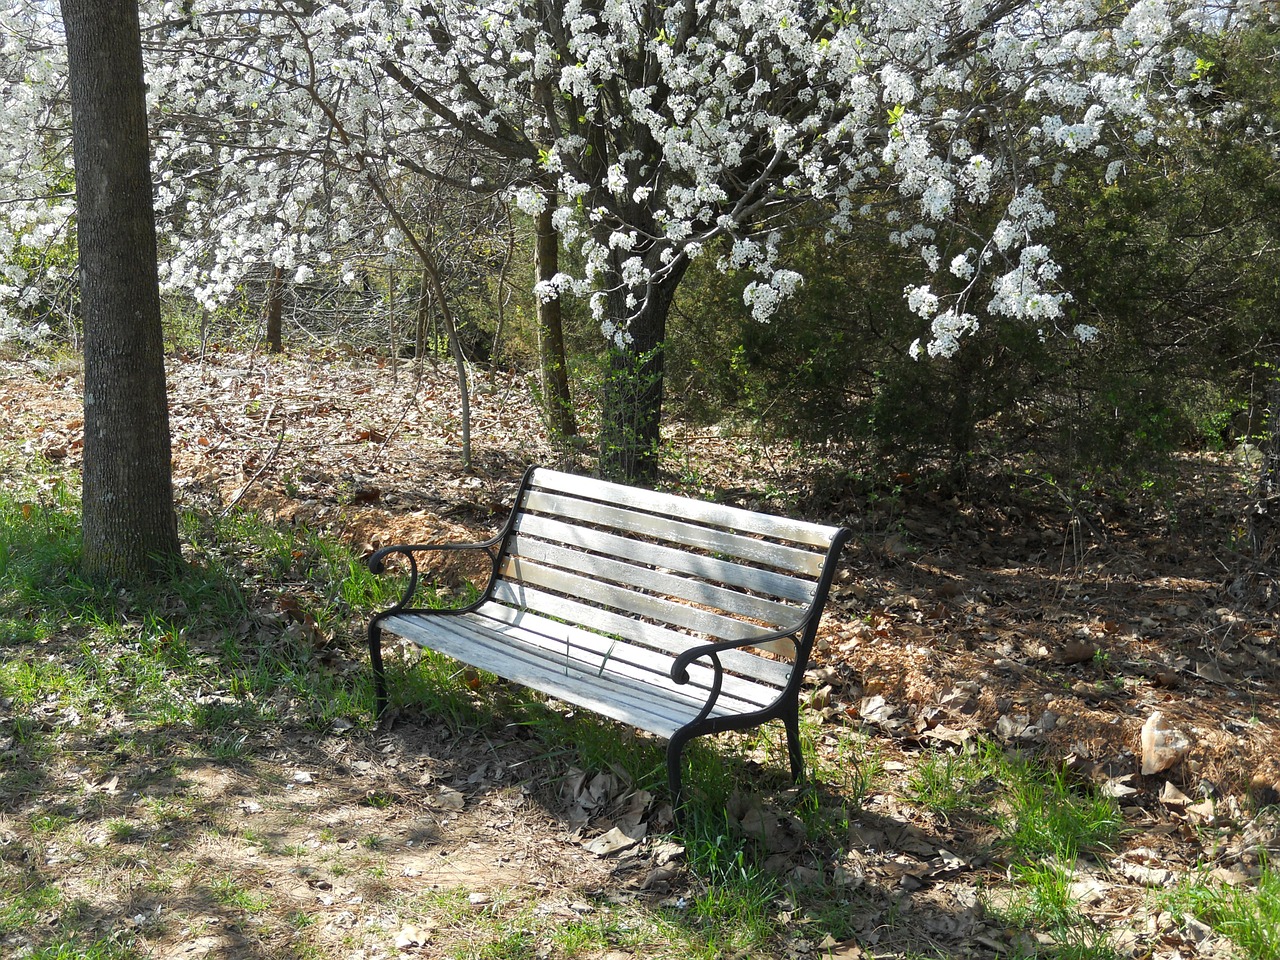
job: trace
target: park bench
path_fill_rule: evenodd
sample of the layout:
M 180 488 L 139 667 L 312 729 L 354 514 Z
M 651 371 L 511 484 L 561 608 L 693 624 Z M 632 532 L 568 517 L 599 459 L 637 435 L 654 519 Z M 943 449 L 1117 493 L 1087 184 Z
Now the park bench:
M 385 631 L 493 674 L 668 739 L 667 764 L 672 805 L 679 808 L 682 748 L 695 736 L 753 727 L 774 718 L 784 722 L 793 779 L 804 775 L 798 729 L 800 689 L 836 562 L 850 531 L 539 468 L 529 468 L 522 480 L 513 510 L 500 532 L 485 542 L 386 546 L 370 557 L 370 569 L 380 574 L 393 554 L 407 561 L 407 584 L 399 603 L 372 619 L 369 642 L 379 718 L 388 706 L 381 637 Z M 413 605 L 421 577 L 421 553 L 482 550 L 491 574 L 476 600 L 459 609 L 431 609 Z

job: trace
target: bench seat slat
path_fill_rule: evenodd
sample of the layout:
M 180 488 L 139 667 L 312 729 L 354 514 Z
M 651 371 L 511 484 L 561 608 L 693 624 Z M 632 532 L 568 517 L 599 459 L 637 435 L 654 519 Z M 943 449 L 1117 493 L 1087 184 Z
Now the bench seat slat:
M 586 575 L 592 578 L 602 578 L 629 589 L 644 589 L 665 596 L 707 606 L 730 613 L 763 621 L 775 629 L 796 626 L 806 612 L 802 609 L 746 594 L 704 581 L 658 571 L 621 560 L 519 536 L 512 539 L 508 546 L 510 554 Z
M 574 643 L 567 647 L 541 631 L 531 629 L 523 624 L 511 625 L 474 616 L 465 617 L 468 623 L 487 633 L 505 636 L 512 642 L 539 651 L 547 662 L 594 677 L 613 676 L 625 678 L 650 689 L 649 696 L 661 699 L 673 696 L 701 703 L 709 695 L 711 671 L 705 667 L 690 671 L 691 683 L 678 685 L 671 680 L 668 669 L 655 669 L 656 664 L 643 648 L 619 644 L 613 651 L 601 651 Z M 737 678 L 727 676 L 715 710 L 716 715 L 737 715 L 761 710 L 777 700 L 780 691 Z
M 604 504 L 531 489 L 525 496 L 524 509 L 639 534 L 658 540 L 703 549 L 715 554 L 723 554 L 814 577 L 820 576 L 825 558 L 823 554 L 777 544 L 691 523 Z
M 587 670 L 619 672 L 640 681 L 646 681 L 663 688 L 673 687 L 669 674 L 674 657 L 651 649 L 539 616 L 490 602 L 469 615 L 469 619 L 494 632 L 508 634 L 532 645 L 546 649 L 550 655 L 568 657 L 577 661 Z M 740 703 L 733 712 L 762 708 L 775 701 L 781 691 L 778 687 L 742 678 L 726 671 L 720 697 Z M 710 668 L 695 662 L 689 669 L 690 683 L 674 686 L 686 691 L 698 690 L 704 695 L 710 690 L 713 674 Z
M 644 563 L 750 591 L 766 596 L 807 604 L 812 601 L 815 585 L 813 581 L 686 551 L 639 539 L 625 537 L 533 514 L 520 514 L 513 525 L 516 532 L 567 545 L 628 558 L 637 563 Z
M 691 669 L 689 684 L 675 685 L 666 671 L 656 671 L 650 666 L 636 661 L 643 660 L 643 648 L 622 646 L 605 656 L 594 650 L 586 650 L 575 644 L 566 649 L 565 645 L 551 643 L 552 639 L 539 631 L 531 631 L 524 627 L 496 623 L 491 625 L 472 618 L 471 623 L 542 653 L 549 664 L 559 664 L 565 669 L 573 669 L 592 677 L 623 677 L 649 689 L 649 697 L 663 698 L 675 695 L 688 699 L 704 700 L 709 695 L 711 671 L 705 668 Z M 779 690 L 757 685 L 739 678 L 726 677 L 724 686 L 717 700 L 716 715 L 735 715 L 762 710 L 778 700 Z
M 622 636 L 632 642 L 673 655 L 679 654 L 704 641 L 661 626 L 640 621 L 539 590 L 529 585 L 504 581 L 496 584 L 492 598 L 515 609 L 529 609 L 551 618 L 562 619 L 602 633 Z M 743 650 L 731 650 L 719 654 L 725 669 L 778 688 L 785 686 L 794 669 L 793 662 L 769 659 Z
M 683 518 L 702 523 L 714 524 L 726 528 L 826 548 L 837 533 L 836 528 L 774 515 L 763 514 L 741 508 L 633 487 L 551 470 L 541 469 L 535 474 L 534 485 L 538 488 L 638 509 L 668 516 L 676 513 Z
M 696 716 L 702 704 L 677 692 L 656 698 L 652 687 L 609 674 L 601 676 L 547 659 L 545 652 L 481 630 L 459 617 L 439 617 L 442 622 L 426 627 L 423 619 L 391 616 L 383 622 L 387 629 L 414 642 L 500 676 L 660 736 L 668 737 Z

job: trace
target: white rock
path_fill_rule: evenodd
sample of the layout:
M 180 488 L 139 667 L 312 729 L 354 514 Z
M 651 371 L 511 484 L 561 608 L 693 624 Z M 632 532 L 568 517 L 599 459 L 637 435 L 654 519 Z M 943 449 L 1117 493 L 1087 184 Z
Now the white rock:
M 1185 734 L 1168 723 L 1159 711 L 1155 711 L 1144 724 L 1141 731 L 1142 775 L 1149 775 L 1168 770 L 1187 756 L 1192 744 Z

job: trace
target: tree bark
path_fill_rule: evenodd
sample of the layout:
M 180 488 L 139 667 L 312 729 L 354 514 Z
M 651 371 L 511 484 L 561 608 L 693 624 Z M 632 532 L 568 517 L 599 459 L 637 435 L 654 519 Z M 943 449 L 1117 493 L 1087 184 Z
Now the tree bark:
M 275 267 L 268 285 L 268 291 L 266 307 L 266 341 L 269 353 L 283 353 L 282 324 L 283 300 L 283 268 Z
M 425 266 L 421 273 L 415 320 L 415 376 L 419 382 L 422 376 L 424 359 L 429 353 L 433 367 L 436 367 L 435 344 L 436 340 L 434 324 L 432 323 L 431 304 L 432 293 L 428 273 Z
M 661 281 L 650 284 L 637 307 L 627 307 L 627 289 L 621 282 L 620 262 L 612 273 L 608 302 L 609 316 L 627 333 L 623 343 L 614 342 L 609 349 L 609 364 L 601 404 L 600 451 L 600 472 L 603 477 L 629 483 L 653 484 L 658 477 L 666 324 L 677 287 L 687 265 L 686 261 L 668 269 Z
M 1280 374 L 1276 374 L 1268 386 L 1265 435 L 1261 446 L 1262 460 L 1255 501 L 1247 510 L 1248 532 L 1253 559 L 1260 569 L 1274 569 L 1273 562 L 1280 549 Z
M 136 579 L 160 569 L 180 556 L 171 485 L 171 454 L 157 268 L 156 240 L 137 0 L 60 0 L 68 45 L 69 85 L 72 106 L 81 298 L 85 329 L 84 368 L 83 572 L 93 579 Z
M 432 297 L 439 311 L 440 320 L 446 334 L 451 355 L 454 361 L 460 397 L 460 422 L 462 467 L 470 469 L 472 460 L 470 398 L 466 362 L 460 343 L 455 320 L 441 281 L 438 264 L 424 246 L 418 245 L 415 238 L 415 246 L 421 261 L 423 278 L 429 285 Z
M 537 334 L 544 406 L 549 428 L 554 438 L 559 439 L 577 436 L 578 432 L 571 400 L 563 335 L 561 298 L 550 300 L 537 299 Z M 537 215 L 535 223 L 535 282 L 550 281 L 558 272 L 558 233 L 552 223 L 553 197 L 549 196 L 547 208 Z

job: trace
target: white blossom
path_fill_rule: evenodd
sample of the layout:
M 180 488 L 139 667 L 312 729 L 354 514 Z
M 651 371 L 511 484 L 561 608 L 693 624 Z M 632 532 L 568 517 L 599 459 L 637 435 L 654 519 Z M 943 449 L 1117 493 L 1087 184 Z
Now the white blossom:
M 648 290 L 688 259 L 719 250 L 718 267 L 751 274 L 745 299 L 757 318 L 769 318 L 801 283 L 772 231 L 807 200 L 828 205 L 833 239 L 863 216 L 883 216 L 891 242 L 920 252 L 920 277 L 903 291 L 909 308 L 932 324 L 927 353 L 947 356 L 981 321 L 976 311 L 1053 329 L 1068 298 L 1042 234 L 1056 219 L 1043 190 L 1077 165 L 1122 156 L 1125 141 L 1143 145 L 1156 136 L 1161 77 L 1188 59 L 1165 48 L 1177 32 L 1169 0 L 1136 0 L 1105 11 L 1093 0 L 1001 3 L 997 0 L 870 0 L 819 26 L 802 0 L 725 0 L 660 6 L 632 0 L 550 0 L 554 24 L 514 0 L 446 0 L 423 6 L 360 0 L 325 0 L 301 6 L 270 0 L 252 10 L 201 0 L 177 4 L 143 0 L 164 284 L 212 307 L 235 292 L 250 270 L 271 263 L 301 279 L 337 258 L 344 282 L 357 283 L 356 263 L 408 256 L 413 246 L 386 204 L 414 212 L 420 175 L 436 172 L 477 191 L 496 190 L 528 217 L 545 212 L 584 265 L 579 273 L 539 284 L 538 297 L 587 296 L 607 338 L 628 343 L 628 316 L 607 317 L 610 301 L 643 310 Z M 0 325 L 66 277 L 22 265 L 68 236 L 65 57 L 56 6 L 36 0 L 0 0 Z M 973 248 L 948 259 L 938 249 L 959 229 Z M 511 147 L 501 162 L 490 162 L 486 143 Z M 1124 172 L 1117 158 L 1105 168 L 1108 183 Z

